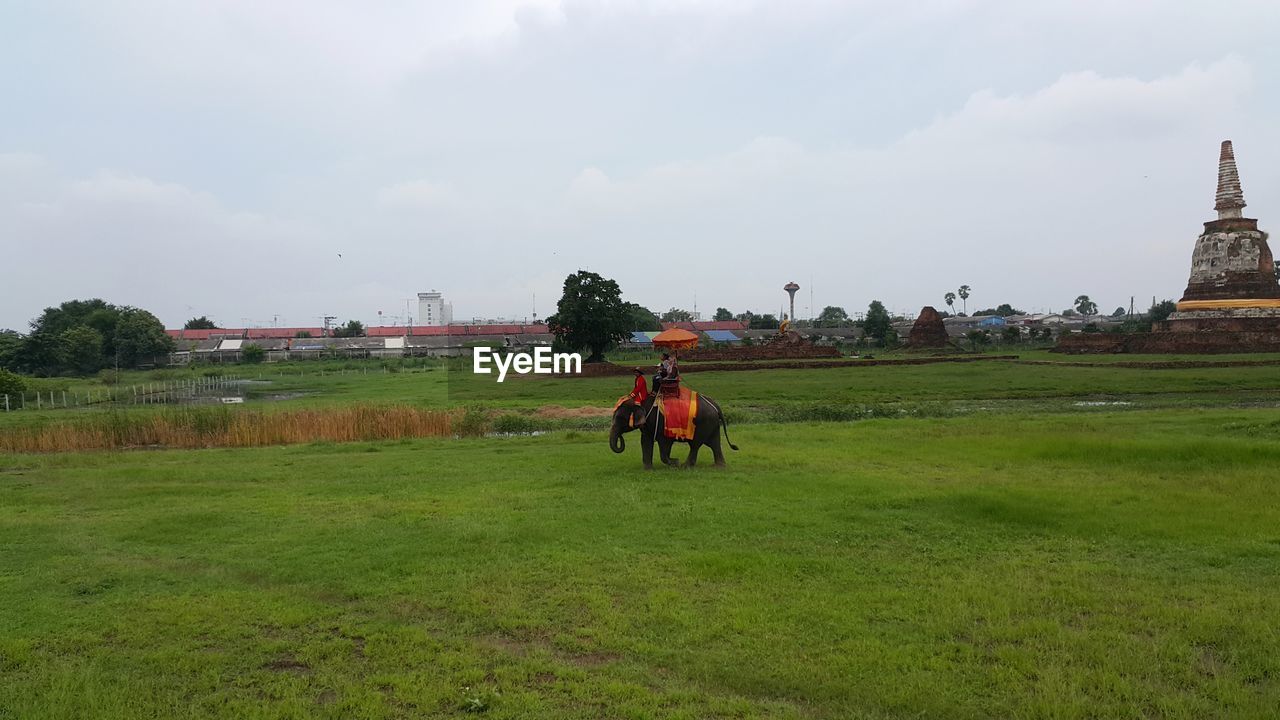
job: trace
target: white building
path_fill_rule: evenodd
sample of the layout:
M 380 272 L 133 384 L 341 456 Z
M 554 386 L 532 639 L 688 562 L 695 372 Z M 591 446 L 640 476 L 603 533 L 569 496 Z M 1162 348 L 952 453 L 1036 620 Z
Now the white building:
M 418 293 L 418 317 L 415 324 L 423 326 L 441 326 L 450 324 L 452 320 L 452 305 L 445 302 L 441 292 L 434 291 Z

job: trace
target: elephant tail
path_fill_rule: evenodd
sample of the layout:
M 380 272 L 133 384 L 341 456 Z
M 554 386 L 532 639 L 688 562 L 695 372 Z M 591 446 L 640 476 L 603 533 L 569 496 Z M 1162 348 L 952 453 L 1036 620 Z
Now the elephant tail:
M 731 449 L 735 451 L 739 450 L 738 446 L 733 444 L 729 437 L 727 427 L 727 420 L 722 412 L 720 412 L 720 418 L 721 428 L 724 434 L 725 439 Z

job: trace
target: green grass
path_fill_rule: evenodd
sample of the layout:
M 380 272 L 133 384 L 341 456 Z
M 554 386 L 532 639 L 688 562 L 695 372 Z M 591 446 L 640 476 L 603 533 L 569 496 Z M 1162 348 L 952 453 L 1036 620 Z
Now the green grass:
M 544 422 L 536 410 L 547 405 L 606 407 L 630 389 L 630 378 L 510 380 L 502 385 L 433 367 L 386 374 L 376 365 L 321 363 L 239 369 L 262 380 L 243 409 L 286 409 L 366 403 L 488 408 L 498 429 L 517 431 L 576 424 L 597 428 L 530 437 L 307 445 L 247 450 L 155 451 L 0 457 L 0 719 L 82 717 L 370 718 L 389 717 L 740 717 L 847 718 L 952 717 L 1268 717 L 1280 706 L 1280 512 L 1274 469 L 1280 461 L 1280 366 L 1148 370 L 1083 365 L 1100 359 L 1024 354 L 1064 365 L 1011 362 L 691 373 L 686 382 L 721 401 L 735 422 L 728 469 L 642 472 L 635 440 L 623 457 L 608 452 L 599 419 Z M 99 409 L 0 414 L 0 428 L 98 416 Z M 158 381 L 165 376 L 129 374 L 120 383 Z M 157 409 L 123 408 L 121 422 Z
M 742 426 L 727 470 L 641 471 L 636 448 L 614 457 L 598 433 L 566 433 L 530 438 L 301 446 L 268 449 L 7 456 L 0 464 L 0 717 L 457 717 L 482 708 L 488 717 L 1047 717 L 1264 717 L 1280 705 L 1280 519 L 1274 470 L 1280 459 L 1280 410 L 1169 410 Z

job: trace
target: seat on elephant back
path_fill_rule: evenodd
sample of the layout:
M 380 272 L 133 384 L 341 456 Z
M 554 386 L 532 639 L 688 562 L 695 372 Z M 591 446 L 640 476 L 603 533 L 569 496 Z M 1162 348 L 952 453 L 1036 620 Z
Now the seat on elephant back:
M 680 379 L 679 375 L 674 377 L 662 378 L 659 382 L 657 391 L 659 395 L 678 395 L 681 390 Z
M 694 434 L 694 420 L 697 413 L 699 397 L 697 392 L 685 387 L 680 387 L 678 377 L 664 382 L 664 386 L 659 391 L 656 404 L 663 420 L 663 433 L 667 438 L 679 440 L 691 440 Z M 671 382 L 671 390 L 664 389 L 667 382 Z

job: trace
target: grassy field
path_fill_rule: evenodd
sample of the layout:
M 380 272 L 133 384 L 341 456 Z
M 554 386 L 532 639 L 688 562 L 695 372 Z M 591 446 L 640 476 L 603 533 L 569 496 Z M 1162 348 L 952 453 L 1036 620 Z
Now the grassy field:
M 689 381 L 741 416 L 727 469 L 641 471 L 637 447 L 613 456 L 598 428 L 535 436 L 304 444 L 271 448 L 0 455 L 0 718 L 138 717 L 347 718 L 485 716 L 503 718 L 1272 717 L 1280 706 L 1280 545 L 1280 367 L 1151 370 L 995 363 L 690 374 Z M 245 407 L 295 409 L 365 402 L 422 406 L 483 405 L 496 412 L 533 413 L 546 405 L 609 406 L 628 379 L 508 381 L 499 392 L 431 372 L 279 376 L 258 391 L 292 398 Z M 70 410 L 5 417 L 12 424 L 93 412 Z M 859 422 L 809 422 L 828 415 Z

